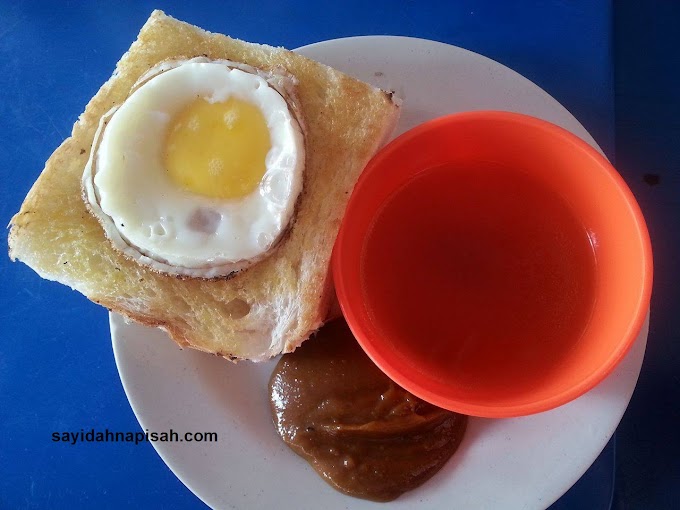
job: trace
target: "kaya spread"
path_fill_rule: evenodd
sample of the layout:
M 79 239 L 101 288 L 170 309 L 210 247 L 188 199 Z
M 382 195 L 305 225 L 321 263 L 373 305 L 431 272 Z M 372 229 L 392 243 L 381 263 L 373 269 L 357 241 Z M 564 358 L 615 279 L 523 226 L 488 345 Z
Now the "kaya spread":
M 335 488 L 352 496 L 378 501 L 389 501 L 422 484 L 443 466 L 460 445 L 467 423 L 467 417 L 438 408 L 419 399 L 398 386 L 379 370 L 361 349 L 343 320 L 336 320 L 325 327 L 293 353 L 284 355 L 276 366 L 270 381 L 270 398 L 274 423 L 283 440 L 297 453 L 307 460 L 322 477 Z

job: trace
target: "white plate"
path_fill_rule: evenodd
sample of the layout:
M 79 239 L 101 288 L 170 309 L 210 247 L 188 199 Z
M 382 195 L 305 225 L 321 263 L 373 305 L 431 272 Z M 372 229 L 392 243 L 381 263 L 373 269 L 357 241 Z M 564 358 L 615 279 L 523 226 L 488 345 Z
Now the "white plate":
M 219 358 L 190 350 L 181 351 L 163 332 L 124 322 L 119 316 L 111 315 L 111 331 L 115 358 L 126 394 L 142 427 L 151 431 L 218 432 L 218 443 L 153 443 L 160 456 L 185 485 L 211 507 L 245 509 L 383 509 L 387 506 L 345 496 L 330 488 L 313 470 L 281 442 L 272 425 L 267 397 L 267 382 L 275 362 L 233 365 Z M 454 458 L 426 484 L 391 503 L 388 508 L 439 509 L 449 508 L 504 509 L 539 509 L 548 507 L 574 484 L 601 452 L 617 427 L 635 386 L 645 350 L 648 320 L 630 353 L 609 378 L 581 398 L 552 411 L 528 417 L 498 420 L 472 419 L 464 441 Z M 567 128 L 597 148 L 591 136 L 565 108 L 533 83 L 499 63 L 463 49 L 436 42 L 400 37 L 372 36 L 328 41 L 300 48 L 299 52 L 384 88 L 395 90 L 405 103 L 396 135 L 428 119 L 458 111 L 488 109 L 510 110 L 537 116 Z

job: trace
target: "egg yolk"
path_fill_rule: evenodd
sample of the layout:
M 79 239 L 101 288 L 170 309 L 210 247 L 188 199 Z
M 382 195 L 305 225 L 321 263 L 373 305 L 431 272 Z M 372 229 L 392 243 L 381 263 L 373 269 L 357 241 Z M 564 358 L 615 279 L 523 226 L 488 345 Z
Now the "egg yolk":
M 170 120 L 165 141 L 164 159 L 165 167 L 173 182 L 194 193 L 215 198 L 238 198 L 249 194 L 256 189 L 266 171 L 265 158 L 271 147 L 269 130 L 262 112 L 254 104 L 231 97 L 225 102 L 211 103 L 202 98 L 197 98 L 182 109 Z

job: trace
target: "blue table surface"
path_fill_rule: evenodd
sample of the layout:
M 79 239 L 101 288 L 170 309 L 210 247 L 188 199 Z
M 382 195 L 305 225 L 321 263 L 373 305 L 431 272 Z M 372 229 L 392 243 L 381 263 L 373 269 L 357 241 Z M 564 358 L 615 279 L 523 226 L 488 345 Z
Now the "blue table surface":
M 555 505 L 554 509 L 607 509 L 638 509 L 680 509 L 679 372 L 679 285 L 676 260 L 680 259 L 680 236 L 675 219 L 680 218 L 680 150 L 672 145 L 680 133 L 679 72 L 667 63 L 678 47 L 679 8 L 672 2 L 650 2 L 642 9 L 634 1 L 517 1 L 400 2 L 381 0 L 325 3 L 288 0 L 228 3 L 204 1 L 191 8 L 180 1 L 104 2 L 0 2 L 0 222 L 7 224 L 50 154 L 67 135 L 87 101 L 105 81 L 153 8 L 161 8 L 172 15 L 208 29 L 249 40 L 292 48 L 330 38 L 370 34 L 406 35 L 443 41 L 481 53 L 515 69 L 548 91 L 580 120 L 616 164 L 640 202 L 648 222 L 655 251 L 656 276 L 648 350 L 636 393 L 613 440 L 586 475 Z M 178 481 L 148 444 L 90 443 L 73 446 L 51 442 L 51 432 L 96 428 L 123 431 L 140 429 L 122 389 L 111 351 L 106 311 L 66 287 L 42 280 L 27 267 L 0 258 L 0 508 L 204 508 L 203 504 Z

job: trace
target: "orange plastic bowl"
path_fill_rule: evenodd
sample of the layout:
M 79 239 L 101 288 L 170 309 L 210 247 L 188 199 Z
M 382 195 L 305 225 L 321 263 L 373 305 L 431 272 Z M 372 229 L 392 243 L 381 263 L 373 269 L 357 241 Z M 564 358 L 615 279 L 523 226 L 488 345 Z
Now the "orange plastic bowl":
M 561 128 L 538 119 L 508 112 L 471 112 L 438 118 L 412 129 L 383 148 L 366 167 L 352 194 L 334 249 L 333 272 L 338 299 L 346 320 L 363 349 L 390 378 L 415 395 L 438 406 L 469 415 L 491 417 L 527 415 L 555 408 L 585 393 L 609 374 L 630 348 L 642 326 L 649 304 L 652 280 L 652 251 L 644 219 L 630 190 L 608 161 L 582 140 Z

